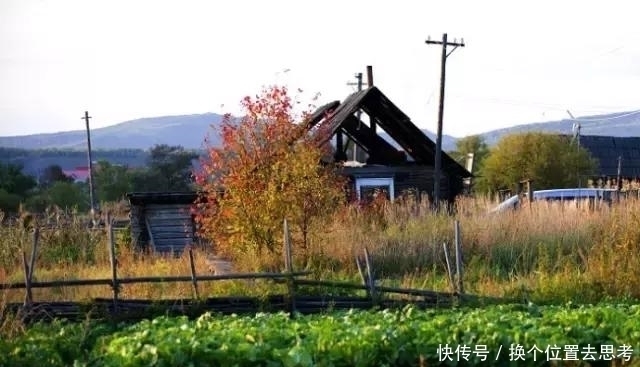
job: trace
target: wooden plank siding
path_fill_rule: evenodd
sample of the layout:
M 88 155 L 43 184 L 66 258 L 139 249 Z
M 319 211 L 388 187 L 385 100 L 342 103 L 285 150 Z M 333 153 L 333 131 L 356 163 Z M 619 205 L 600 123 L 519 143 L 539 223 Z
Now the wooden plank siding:
M 431 199 L 432 195 L 434 178 L 434 168 L 430 166 L 417 165 L 411 166 L 388 166 L 369 165 L 361 167 L 344 167 L 342 172 L 352 180 L 352 184 L 355 185 L 355 179 L 360 178 L 393 178 L 394 184 L 394 197 L 399 197 L 408 191 L 413 191 L 422 195 L 427 194 Z M 441 197 L 453 200 L 460 191 L 461 187 L 455 187 L 456 180 L 452 183 L 447 172 L 443 172 L 441 176 Z M 356 190 L 354 185 L 351 190 Z
M 136 248 L 143 250 L 151 249 L 158 253 L 179 254 L 183 252 L 186 246 L 193 244 L 196 240 L 196 231 L 195 222 L 191 210 L 193 204 L 197 197 L 197 193 L 135 193 L 127 195 L 131 205 L 131 232 Z

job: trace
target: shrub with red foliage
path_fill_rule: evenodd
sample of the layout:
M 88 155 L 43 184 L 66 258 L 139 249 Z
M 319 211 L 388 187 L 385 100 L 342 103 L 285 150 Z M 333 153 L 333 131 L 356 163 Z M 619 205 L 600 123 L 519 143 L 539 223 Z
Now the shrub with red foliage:
M 302 123 L 296 123 L 297 118 L 293 112 L 293 105 L 286 88 L 270 87 L 254 98 L 246 97 L 241 102 L 246 115 L 238 120 L 226 115 L 217 131 L 223 144 L 218 147 L 208 146 L 206 158 L 202 162 L 202 169 L 196 176 L 196 181 L 204 194 L 198 206 L 196 218 L 201 236 L 213 242 L 219 254 L 233 257 L 246 254 L 265 255 L 277 255 L 282 249 L 283 221 L 286 217 L 296 235 L 294 244 L 303 249 L 307 246 L 309 231 L 314 220 L 330 213 L 344 199 L 343 180 L 332 165 L 320 164 L 322 158 L 328 154 L 331 145 L 326 142 L 326 133 L 323 126 L 310 131 L 304 123 L 310 112 L 304 112 L 299 119 Z

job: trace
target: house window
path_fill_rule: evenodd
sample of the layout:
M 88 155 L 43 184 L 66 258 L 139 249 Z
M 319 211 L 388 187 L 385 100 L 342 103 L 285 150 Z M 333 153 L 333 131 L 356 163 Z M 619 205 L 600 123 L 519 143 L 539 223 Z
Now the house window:
M 356 178 L 355 184 L 356 188 L 357 196 L 359 200 L 370 200 L 377 195 L 384 194 L 390 200 L 394 200 L 394 183 L 393 178 Z

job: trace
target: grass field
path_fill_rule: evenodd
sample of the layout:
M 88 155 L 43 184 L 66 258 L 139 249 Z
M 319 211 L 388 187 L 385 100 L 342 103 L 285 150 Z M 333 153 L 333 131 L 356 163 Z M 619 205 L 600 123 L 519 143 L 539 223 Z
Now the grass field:
M 384 285 L 450 291 L 442 248 L 443 242 L 453 243 L 453 222 L 457 219 L 461 223 L 464 260 L 464 283 L 466 292 L 486 296 L 517 298 L 539 303 L 563 303 L 569 301 L 584 303 L 612 300 L 637 299 L 640 294 L 640 273 L 636 270 L 640 260 L 640 201 L 630 199 L 619 204 L 594 211 L 558 204 L 538 203 L 515 212 L 489 216 L 486 210 L 496 203 L 481 198 L 473 199 L 463 198 L 458 203 L 456 216 L 434 215 L 426 202 L 400 202 L 375 208 L 349 207 L 313 226 L 308 249 L 293 247 L 297 269 L 305 268 L 314 271 L 314 276 L 328 279 L 360 281 L 354 259 L 366 246 L 372 255 L 376 277 Z M 78 216 L 64 216 L 52 212 L 47 230 L 43 227 L 34 274 L 34 280 L 109 278 L 111 271 L 104 231 L 88 231 Z M 191 272 L 187 255 L 177 259 L 137 255 L 131 249 L 128 230 L 116 231 L 118 275 L 122 277 L 157 275 L 187 275 Z M 0 282 L 23 282 L 22 249 L 29 255 L 31 246 L 31 231 L 20 223 L 0 226 Z M 264 281 L 220 281 L 201 283 L 201 296 L 228 294 L 266 294 L 282 292 L 284 287 Z M 123 286 L 121 298 L 172 298 L 193 296 L 191 285 L 186 282 L 170 284 L 135 284 Z M 91 286 L 42 289 L 34 289 L 34 300 L 88 300 L 95 297 L 111 297 L 109 286 Z M 254 271 L 282 267 L 280 254 L 258 257 L 254 253 L 233 260 L 236 271 Z M 23 301 L 24 290 L 3 291 L 1 302 Z M 205 253 L 195 252 L 196 272 L 208 272 Z
M 492 354 L 503 345 L 503 355 L 485 366 L 512 363 L 509 347 L 518 343 L 529 353 L 517 365 L 540 365 L 530 354 L 533 343 L 544 352 L 546 347 L 578 345 L 582 348 L 615 348 L 616 357 L 590 365 L 636 365 L 640 343 L 638 307 L 624 305 L 637 302 L 640 292 L 640 201 L 630 200 L 596 210 L 540 202 L 515 212 L 489 216 L 486 210 L 495 204 L 484 199 L 461 199 L 456 216 L 434 215 L 426 202 L 401 202 L 370 208 L 349 207 L 314 224 L 308 248 L 294 246 L 295 268 L 312 270 L 314 278 L 360 281 L 353 256 L 366 247 L 372 255 L 377 280 L 386 285 L 449 291 L 442 248 L 443 242 L 453 243 L 454 220 L 461 222 L 465 291 L 472 294 L 526 300 L 525 306 L 490 306 L 480 309 L 460 309 L 427 311 L 334 313 L 300 318 L 290 322 L 286 315 L 264 315 L 253 318 L 204 316 L 194 322 L 179 318 L 161 318 L 132 325 L 101 325 L 89 320 L 85 323 L 26 326 L 18 318 L 4 317 L 0 327 L 0 366 L 76 365 L 81 366 L 183 365 L 188 361 L 197 367 L 201 361 L 236 361 L 238 366 L 258 364 L 280 366 L 341 365 L 367 366 L 384 364 L 396 366 L 431 365 L 474 365 L 478 360 L 439 361 L 438 344 L 486 346 Z M 47 223 L 40 223 L 41 237 L 34 275 L 35 280 L 110 278 L 111 271 L 104 231 L 88 231 L 81 217 L 51 213 Z M 153 275 L 189 275 L 189 257 L 169 258 L 139 255 L 132 250 L 127 229 L 116 233 L 118 273 L 121 277 Z M 16 224 L 0 226 L 0 282 L 23 282 L 22 251 L 31 252 L 31 227 L 25 217 Z M 287 292 L 285 287 L 265 281 L 219 281 L 200 284 L 200 297 L 219 295 L 263 295 Z M 193 296 L 190 283 L 124 285 L 120 298 L 180 298 Z M 85 300 L 113 295 L 108 286 L 34 289 L 34 300 Z M 261 257 L 251 254 L 232 260 L 237 271 L 256 271 L 281 267 L 281 253 Z M 24 290 L 13 290 L 0 294 L 0 316 L 3 303 L 24 300 Z M 209 271 L 204 251 L 195 251 L 197 273 Z M 622 349 L 625 345 L 634 350 L 628 363 Z M 554 365 L 586 365 L 583 360 Z M 594 303 L 598 306 L 572 306 Z
M 310 246 L 305 250 L 294 248 L 296 267 L 310 269 L 323 278 L 359 281 L 353 256 L 367 246 L 372 255 L 376 277 L 382 284 L 450 291 L 446 275 L 442 243 L 453 243 L 453 222 L 457 218 L 461 224 L 465 267 L 464 274 L 465 292 L 500 297 L 523 297 L 536 302 L 597 302 L 609 297 L 618 299 L 639 297 L 640 293 L 640 274 L 635 270 L 640 259 L 640 202 L 631 200 L 595 211 L 556 204 L 536 203 L 530 208 L 498 215 L 488 215 L 486 210 L 494 204 L 484 199 L 461 199 L 456 216 L 435 215 L 428 210 L 428 203 L 404 202 L 372 209 L 349 207 L 316 225 L 312 232 Z M 58 218 L 51 214 L 52 229 L 43 229 L 34 274 L 35 280 L 95 278 L 109 278 L 111 273 L 105 232 L 87 231 L 77 217 Z M 189 275 L 188 256 L 177 259 L 135 255 L 131 248 L 127 230 L 116 232 L 119 276 L 168 275 Z M 0 228 L 0 282 L 23 281 L 22 248 L 30 254 L 31 234 L 20 225 L 5 225 Z M 130 298 L 190 297 L 192 292 L 190 283 L 178 284 L 138 284 L 124 286 L 122 297 Z M 105 286 L 34 289 L 34 300 L 84 300 L 96 297 L 110 297 L 111 289 Z M 202 295 L 267 292 L 282 289 L 264 282 L 223 282 L 203 284 Z M 281 254 L 260 257 L 249 255 L 232 260 L 237 271 L 251 271 L 280 266 Z M 195 252 L 196 272 L 201 273 L 208 271 L 204 252 Z M 23 300 L 23 291 L 3 292 L 4 301 Z

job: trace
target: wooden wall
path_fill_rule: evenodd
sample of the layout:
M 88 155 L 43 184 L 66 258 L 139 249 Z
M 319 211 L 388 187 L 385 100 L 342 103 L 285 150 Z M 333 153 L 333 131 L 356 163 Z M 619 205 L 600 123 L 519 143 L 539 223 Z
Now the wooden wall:
M 186 246 L 193 244 L 195 241 L 195 226 L 191 212 L 191 204 L 148 204 L 146 205 L 132 205 L 131 212 L 131 234 L 137 248 L 142 249 L 147 249 L 161 253 L 182 253 Z
M 394 196 L 398 197 L 408 190 L 417 190 L 421 195 L 426 194 L 431 197 L 433 188 L 434 176 L 434 170 L 432 166 L 414 165 L 392 166 L 371 165 L 362 167 L 343 167 L 343 173 L 353 178 L 394 177 Z M 453 200 L 462 192 L 463 186 L 462 178 L 456 178 L 450 179 L 449 174 L 443 170 L 441 177 L 441 190 L 440 195 L 442 199 Z

